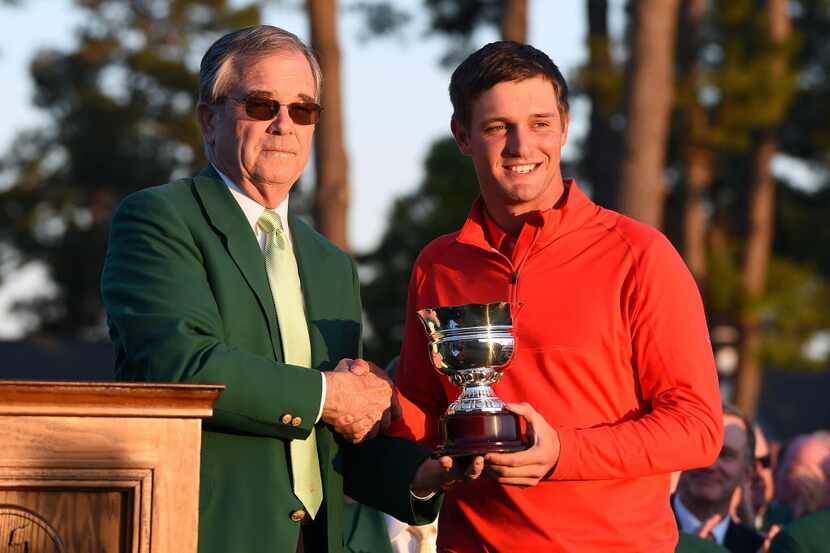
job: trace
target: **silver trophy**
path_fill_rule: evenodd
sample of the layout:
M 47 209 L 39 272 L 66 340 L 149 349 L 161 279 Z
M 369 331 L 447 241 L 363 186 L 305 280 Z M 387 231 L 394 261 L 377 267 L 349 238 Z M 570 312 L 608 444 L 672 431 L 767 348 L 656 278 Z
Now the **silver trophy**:
M 519 416 L 504 409 L 504 402 L 497 397 L 491 386 L 501 378 L 505 367 L 512 358 L 514 347 L 511 307 L 508 302 L 472 304 L 421 309 L 418 313 L 429 338 L 430 355 L 434 367 L 449 378 L 452 383 L 462 388 L 460 396 L 450 404 L 440 423 L 443 442 L 436 451 L 436 455 L 464 456 L 475 455 L 493 451 L 506 452 L 527 449 L 521 438 Z

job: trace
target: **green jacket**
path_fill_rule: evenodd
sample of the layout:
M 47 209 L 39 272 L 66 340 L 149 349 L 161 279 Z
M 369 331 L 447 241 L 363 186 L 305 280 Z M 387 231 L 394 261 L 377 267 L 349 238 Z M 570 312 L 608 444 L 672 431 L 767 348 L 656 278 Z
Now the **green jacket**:
M 830 551 L 830 508 L 804 516 L 786 526 L 775 536 L 768 553 L 824 553 Z
M 727 549 L 711 541 L 706 540 L 695 535 L 680 532 L 678 544 L 676 548 L 676 553 L 728 553 Z
M 201 461 L 199 553 L 257 553 L 294 552 L 300 527 L 289 515 L 302 507 L 292 491 L 287 451 L 289 440 L 308 437 L 319 409 L 322 382 L 317 371 L 331 370 L 340 359 L 361 356 L 361 307 L 357 274 L 351 258 L 294 216 L 288 218 L 304 292 L 312 354 L 312 369 L 283 363 L 279 326 L 261 251 L 247 219 L 218 175 L 210 166 L 197 176 L 146 189 L 127 197 L 114 215 L 102 278 L 102 290 L 111 336 L 116 349 L 115 375 L 122 380 L 216 384 L 227 386 L 215 405 L 214 414 L 203 426 Z M 325 500 L 325 515 L 329 553 L 342 552 L 344 483 L 354 499 L 385 510 L 404 521 L 423 522 L 434 517 L 441 501 L 412 503 L 408 488 L 414 472 L 429 452 L 407 441 L 384 438 L 359 447 L 343 446 L 331 428 L 320 421 L 316 428 Z

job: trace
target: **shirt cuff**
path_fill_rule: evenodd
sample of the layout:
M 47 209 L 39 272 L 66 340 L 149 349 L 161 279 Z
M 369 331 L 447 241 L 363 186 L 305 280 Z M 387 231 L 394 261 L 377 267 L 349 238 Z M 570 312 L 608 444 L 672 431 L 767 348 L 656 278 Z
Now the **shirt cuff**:
M 326 379 L 324 374 L 320 371 L 320 376 L 322 380 L 321 395 L 320 404 L 317 416 L 315 420 L 315 424 L 320 421 L 325 401 L 327 388 L 326 385 Z
M 415 494 L 414 491 L 410 490 L 411 497 L 416 500 L 419 501 L 428 501 L 432 499 L 432 498 L 438 493 L 434 491 L 425 496 L 420 496 Z

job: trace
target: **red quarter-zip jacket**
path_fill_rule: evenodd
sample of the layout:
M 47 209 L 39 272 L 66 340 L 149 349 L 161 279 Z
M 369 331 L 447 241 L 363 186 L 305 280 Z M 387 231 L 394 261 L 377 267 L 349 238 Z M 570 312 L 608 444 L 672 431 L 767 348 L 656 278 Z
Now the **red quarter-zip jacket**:
M 435 239 L 420 253 L 413 270 L 409 290 L 404 342 L 396 382 L 406 400 L 403 417 L 388 430 L 391 435 L 404 436 L 433 447 L 439 442 L 437 420 L 460 391 L 430 365 L 426 336 L 415 312 L 425 307 L 509 301 L 518 309 L 513 321 L 516 340 L 514 356 L 494 390 L 505 402 L 529 402 L 559 433 L 562 454 L 554 470 L 535 487 L 519 488 L 482 480 L 460 484 L 447 493 L 439 524 L 439 550 L 462 553 L 483 552 L 673 552 L 678 536 L 669 501 L 669 472 L 712 464 L 722 444 L 722 414 L 716 372 L 701 300 L 693 278 L 668 240 L 655 229 L 593 204 L 572 181 L 567 181 L 564 205 L 529 215 L 508 258 L 493 245 L 495 226 L 479 198 L 461 231 Z

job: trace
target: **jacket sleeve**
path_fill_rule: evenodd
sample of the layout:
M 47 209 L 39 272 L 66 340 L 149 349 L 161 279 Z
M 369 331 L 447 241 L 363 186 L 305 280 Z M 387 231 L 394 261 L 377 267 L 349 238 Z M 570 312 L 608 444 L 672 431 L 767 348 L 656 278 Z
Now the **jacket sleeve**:
M 809 553 L 810 549 L 801 546 L 797 540 L 784 528 L 773 539 L 769 549 L 769 553 Z
M 282 363 L 232 347 L 225 342 L 225 329 L 200 250 L 191 232 L 169 200 L 151 188 L 128 197 L 114 215 L 102 277 L 102 293 L 112 337 L 118 351 L 116 375 L 129 380 L 207 384 L 223 384 L 227 387 L 216 403 L 210 423 L 236 431 L 288 439 L 305 438 L 309 433 L 318 413 L 323 381 L 318 371 Z M 298 427 L 282 419 L 286 414 L 303 419 Z
M 561 445 L 560 459 L 551 476 L 552 480 L 590 480 L 638 477 L 710 465 L 718 455 L 722 444 L 722 413 L 717 376 L 701 300 L 694 280 L 680 257 L 665 237 L 659 234 L 640 254 L 635 253 L 634 284 L 623 305 L 630 323 L 632 364 L 641 394 L 649 408 L 645 415 L 618 423 L 587 428 L 558 429 Z
M 427 501 L 414 499 L 410 491 L 410 487 L 418 468 L 430 456 L 431 450 L 406 439 L 382 436 L 355 446 L 351 445 L 345 447 L 345 493 L 360 502 L 385 512 L 408 524 L 418 525 L 431 522 L 438 516 L 443 500 L 443 493 L 438 493 Z

